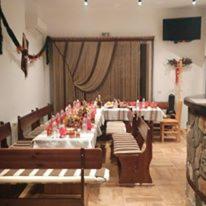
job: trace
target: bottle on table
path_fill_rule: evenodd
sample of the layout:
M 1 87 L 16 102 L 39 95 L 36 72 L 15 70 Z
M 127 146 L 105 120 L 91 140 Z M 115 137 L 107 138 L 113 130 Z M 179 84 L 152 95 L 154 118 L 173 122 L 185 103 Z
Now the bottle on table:
M 145 98 L 143 98 L 142 101 L 142 108 L 145 108 L 146 104 L 145 106 Z
M 87 130 L 87 116 L 85 114 L 82 121 L 82 128 L 83 132 L 86 132 Z
M 136 108 L 139 108 L 139 99 L 137 99 L 136 104 Z

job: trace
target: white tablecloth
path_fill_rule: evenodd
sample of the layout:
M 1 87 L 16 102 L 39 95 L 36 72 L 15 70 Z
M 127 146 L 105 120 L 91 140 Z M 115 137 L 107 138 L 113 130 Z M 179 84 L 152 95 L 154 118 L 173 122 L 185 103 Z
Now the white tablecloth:
M 97 136 L 98 136 L 102 135 L 101 126 L 104 125 L 105 121 L 104 115 L 102 115 L 102 109 L 97 109 L 96 112 L 95 119 L 95 123 L 97 131 Z
M 102 110 L 102 115 L 103 115 L 105 120 L 110 121 L 129 121 L 130 117 L 131 110 L 130 110 L 127 108 L 109 108 L 103 107 Z
M 143 108 L 131 107 L 132 111 L 130 109 L 126 108 L 107 108 L 103 107 L 102 110 L 102 115 L 103 115 L 105 120 L 110 121 L 131 121 L 132 119 L 132 114 L 137 113 L 139 117 L 140 116 L 145 117 L 143 118 L 147 121 L 153 121 L 158 122 L 162 121 L 165 116 L 165 114 L 159 107 L 155 108 L 147 107 L 149 108 Z
M 166 115 L 165 114 L 159 107 L 155 108 L 147 107 L 149 108 L 142 108 L 142 109 L 134 107 L 133 109 L 132 107 L 133 113 L 135 113 L 139 116 L 143 116 L 144 118 L 144 120 L 148 121 L 161 122 Z
M 33 144 L 33 148 L 95 148 L 97 136 L 97 132 L 96 127 L 91 130 L 92 131 L 82 132 L 80 133 L 80 137 L 78 138 L 71 138 L 68 136 L 64 136 L 66 137 L 62 138 L 51 136 L 47 136 L 47 135 L 45 131 L 41 134 L 34 138 L 32 142 Z
M 132 112 L 130 109 L 126 108 L 113 108 L 109 109 L 104 107 L 102 108 L 97 110 L 95 118 L 95 124 L 91 131 L 83 132 L 80 133 L 80 137 L 78 138 L 70 138 L 68 135 L 63 138 L 52 136 L 47 137 L 46 131 L 45 131 L 33 139 L 32 143 L 34 148 L 95 148 L 96 144 L 97 137 L 101 135 L 102 134 L 101 127 L 105 122 L 105 120 L 110 121 L 127 121 L 131 120 L 131 117 L 133 113 L 137 113 L 139 116 L 143 116 L 145 120 L 150 121 L 161 121 L 165 115 L 163 111 L 159 108 L 145 108 L 141 109 L 134 107 L 132 108 Z

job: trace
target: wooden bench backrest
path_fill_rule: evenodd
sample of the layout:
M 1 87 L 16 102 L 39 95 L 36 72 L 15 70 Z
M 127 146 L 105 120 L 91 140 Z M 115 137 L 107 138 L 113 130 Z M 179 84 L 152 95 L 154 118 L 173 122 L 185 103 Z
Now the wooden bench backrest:
M 35 123 L 39 120 L 38 113 L 36 111 L 32 111 L 32 112 L 22 117 L 19 116 L 18 119 L 18 125 L 20 126 L 21 130 L 27 129 L 28 127 Z
M 0 149 L 0 169 L 42 169 L 81 169 L 81 179 L 79 191 L 81 204 L 77 204 L 83 206 L 85 205 L 84 190 L 85 181 L 84 174 L 84 169 L 101 169 L 102 165 L 102 149 Z M 11 202 L 7 205 L 30 205 L 31 202 L 33 202 L 33 199 L 27 204 L 23 202 L 18 202 L 19 199 L 10 199 L 9 200 L 7 196 L 5 200 L 6 203 Z M 44 202 L 48 202 L 50 200 L 51 205 L 51 200 L 49 199 L 44 200 Z M 27 198 L 25 199 L 22 198 L 22 200 L 27 200 Z M 31 204 L 34 205 L 41 205 L 39 204 Z M 9 190 L 9 195 L 11 192 Z M 73 205 L 72 203 L 68 205 Z
M 25 138 L 24 135 L 24 131 L 29 128 L 31 128 L 31 130 L 35 129 L 36 127 L 40 126 L 40 121 L 44 116 L 48 115 L 49 119 L 51 117 L 52 111 L 52 105 L 47 105 L 47 106 L 40 109 L 35 110 L 37 111 L 32 111 L 32 112 L 22 117 L 19 116 L 18 119 L 18 139 L 20 139 L 20 140 Z
M 36 169 L 34 168 L 43 169 L 47 169 L 51 168 L 58 169 L 79 169 L 83 167 L 85 169 L 100 169 L 102 166 L 102 149 L 0 149 L 0 168 L 3 169 L 5 168 L 10 169 L 18 169 L 22 168 L 29 169 Z
M 7 141 L 7 137 L 11 136 L 11 128 L 10 123 L 8 123 L 0 125 L 0 139 L 1 147 L 3 148 L 7 148 L 8 146 Z
M 37 112 L 40 119 L 44 117 L 44 116 L 48 116 L 48 119 L 50 119 L 52 115 L 53 110 L 53 106 L 50 104 L 48 104 L 48 105 L 40 109 L 37 108 Z
M 138 126 L 138 129 L 141 135 L 145 142 L 147 142 L 148 136 L 150 129 L 150 128 L 145 121 L 141 118 L 140 118 Z
M 24 133 L 24 131 L 28 129 L 28 128 L 32 128 L 30 129 L 32 130 L 39 126 L 38 120 L 39 121 L 38 113 L 36 111 L 32 111 L 32 112 L 22 117 L 18 116 L 18 139 L 21 140 L 25 138 Z
M 151 149 L 152 145 L 152 133 L 151 129 L 145 121 L 141 118 L 137 117 L 137 115 L 135 114 L 133 119 L 132 126 L 132 133 L 135 138 L 136 136 L 136 139 L 141 149 L 143 145 L 146 144 L 146 148 L 147 147 Z

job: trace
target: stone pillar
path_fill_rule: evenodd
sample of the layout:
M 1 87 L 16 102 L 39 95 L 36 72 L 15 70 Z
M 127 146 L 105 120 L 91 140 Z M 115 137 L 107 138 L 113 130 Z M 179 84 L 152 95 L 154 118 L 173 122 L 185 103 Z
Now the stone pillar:
M 187 201 L 187 206 L 206 206 L 206 116 L 201 114 L 200 112 L 196 113 L 195 109 L 191 107 L 189 107 L 188 125 L 187 138 L 187 160 L 186 164 L 187 174 L 187 185 L 186 189 Z M 206 109 L 205 107 L 205 111 L 206 113 Z

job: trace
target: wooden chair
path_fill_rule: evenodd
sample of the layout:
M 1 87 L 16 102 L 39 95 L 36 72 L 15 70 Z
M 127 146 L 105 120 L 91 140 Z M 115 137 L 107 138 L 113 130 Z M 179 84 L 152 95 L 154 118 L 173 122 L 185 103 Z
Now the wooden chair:
M 86 205 L 85 184 L 104 183 L 106 180 L 105 172 L 109 170 L 102 168 L 102 153 L 101 149 L 0 149 L 0 206 L 27 206 L 25 205 L 33 206 L 57 206 L 55 205 L 64 206 L 72 205 L 77 206 L 82 206 Z
M 175 135 L 177 141 L 180 141 L 180 126 L 181 120 L 182 106 L 182 102 L 180 99 L 177 103 L 175 119 L 167 118 L 163 119 L 163 120 L 160 124 L 160 130 L 161 128 L 160 134 L 161 132 L 161 138 L 162 142 L 164 142 L 165 136 L 168 135 Z
M 8 148 L 7 137 L 8 137 L 10 136 L 11 138 L 11 128 L 10 123 L 3 124 L 3 122 L 1 122 L 0 125 L 0 147 L 3 148 Z

